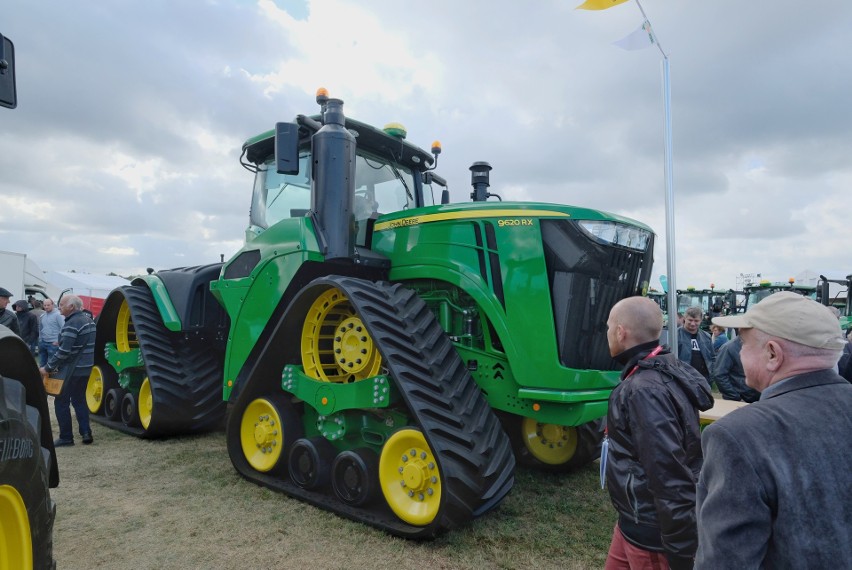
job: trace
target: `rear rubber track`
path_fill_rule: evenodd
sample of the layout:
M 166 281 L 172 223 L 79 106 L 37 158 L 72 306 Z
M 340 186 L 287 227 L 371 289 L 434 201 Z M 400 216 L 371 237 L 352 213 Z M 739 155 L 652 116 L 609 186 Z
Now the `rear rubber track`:
M 163 324 L 150 290 L 144 286 L 122 286 L 121 291 L 127 301 L 154 398 L 153 417 L 148 430 L 128 426 L 120 421 L 110 421 L 101 415 L 92 417 L 98 422 L 128 434 L 144 437 L 155 437 L 209 431 L 221 427 L 226 407 L 221 395 L 222 385 L 222 361 L 219 354 L 200 341 L 187 339 L 180 333 L 169 331 Z
M 463 524 L 495 507 L 509 492 L 514 482 L 514 458 L 509 440 L 500 423 L 429 308 L 415 293 L 399 284 L 378 283 L 352 278 L 332 276 L 314 281 L 308 289 L 317 284 L 333 285 L 343 291 L 364 323 L 407 407 L 414 427 L 421 429 L 433 453 L 438 460 L 442 484 L 442 502 L 435 520 L 426 526 L 413 526 L 397 518 L 382 499 L 379 506 L 371 508 L 357 508 L 346 505 L 332 495 L 304 490 L 291 482 L 256 472 L 244 463 L 234 465 L 248 479 L 297 497 L 351 519 L 371 525 L 405 538 L 430 538 Z

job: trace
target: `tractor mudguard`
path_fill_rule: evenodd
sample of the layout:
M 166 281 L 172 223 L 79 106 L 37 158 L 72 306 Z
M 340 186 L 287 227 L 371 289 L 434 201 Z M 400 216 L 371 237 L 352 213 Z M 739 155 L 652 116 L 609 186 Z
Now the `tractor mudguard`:
M 139 277 L 133 280 L 132 285 L 145 283 L 152 292 L 164 324 L 170 331 L 197 332 L 215 334 L 216 329 L 222 324 L 226 314 L 210 292 L 208 285 L 219 277 L 223 263 L 217 263 L 208 265 L 179 268 L 161 271 L 155 274 Z

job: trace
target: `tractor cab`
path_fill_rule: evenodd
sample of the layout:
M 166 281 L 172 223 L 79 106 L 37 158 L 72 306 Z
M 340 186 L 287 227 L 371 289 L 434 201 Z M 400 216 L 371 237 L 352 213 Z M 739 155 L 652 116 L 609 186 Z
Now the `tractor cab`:
M 295 124 L 280 124 L 277 131 L 269 131 L 247 141 L 243 148 L 243 166 L 255 173 L 250 213 L 250 222 L 246 232 L 247 243 L 284 219 L 309 217 L 311 211 L 332 210 L 337 212 L 343 225 L 349 225 L 345 219 L 351 213 L 356 245 L 369 247 L 371 222 L 382 214 L 435 205 L 435 196 L 447 183 L 429 170 L 430 165 L 436 164 L 440 146 L 436 142 L 433 147 L 434 156 L 407 142 L 404 126 L 392 122 L 382 130 L 346 117 L 342 126 L 358 141 L 354 156 L 354 183 L 351 194 L 338 183 L 321 190 L 327 197 L 319 202 L 312 195 L 312 186 L 316 188 L 317 168 L 311 136 L 321 128 L 320 117 L 298 116 Z

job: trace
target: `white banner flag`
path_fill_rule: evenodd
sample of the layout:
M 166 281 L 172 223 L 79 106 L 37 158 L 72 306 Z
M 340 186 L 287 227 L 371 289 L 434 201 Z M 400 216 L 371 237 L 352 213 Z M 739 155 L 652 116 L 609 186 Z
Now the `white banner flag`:
M 637 50 L 646 48 L 655 44 L 656 40 L 650 25 L 649 21 L 646 20 L 640 27 L 625 37 L 612 44 L 626 50 Z

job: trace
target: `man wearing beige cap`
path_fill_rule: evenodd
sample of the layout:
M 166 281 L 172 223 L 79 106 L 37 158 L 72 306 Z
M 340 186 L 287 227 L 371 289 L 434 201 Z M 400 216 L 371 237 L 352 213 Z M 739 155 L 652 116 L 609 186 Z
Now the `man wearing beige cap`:
M 848 568 L 852 555 L 852 386 L 837 374 L 835 367 L 845 342 L 836 317 L 823 305 L 792 292 L 775 293 L 741 315 L 714 318 L 712 323 L 737 328 L 743 343 L 741 357 L 747 384 L 762 393 L 758 401 L 728 414 L 706 428 L 702 436 L 704 462 L 697 488 L 698 546 L 695 568 Z

